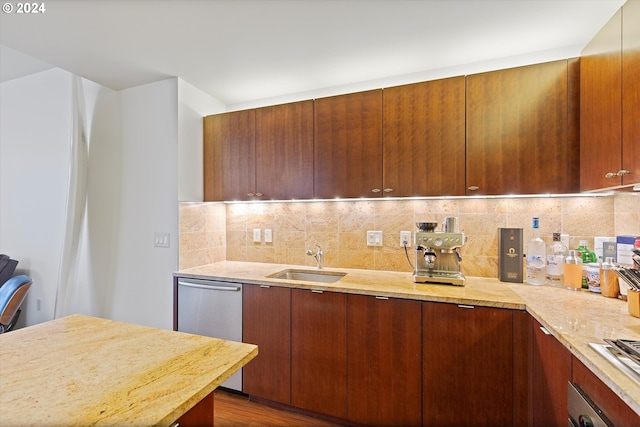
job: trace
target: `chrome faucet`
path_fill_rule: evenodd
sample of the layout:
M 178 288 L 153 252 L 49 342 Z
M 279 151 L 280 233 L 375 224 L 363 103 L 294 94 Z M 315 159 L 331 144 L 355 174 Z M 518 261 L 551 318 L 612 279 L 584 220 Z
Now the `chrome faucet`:
M 315 258 L 318 266 L 318 270 L 323 268 L 323 253 L 322 249 L 320 245 L 315 245 L 318 247 L 318 251 L 314 254 L 312 250 L 307 250 L 306 254 Z

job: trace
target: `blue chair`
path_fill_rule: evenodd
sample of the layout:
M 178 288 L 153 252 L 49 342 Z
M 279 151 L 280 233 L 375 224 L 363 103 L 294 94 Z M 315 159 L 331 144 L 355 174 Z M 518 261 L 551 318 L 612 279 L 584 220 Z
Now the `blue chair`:
M 25 275 L 18 275 L 7 280 L 0 288 L 0 334 L 9 331 L 15 326 L 21 311 L 20 307 L 26 296 L 26 295 L 32 284 L 32 279 Z
M 12 277 L 19 261 L 11 259 L 8 255 L 4 254 L 0 254 L 0 286 L 2 286 L 8 279 Z

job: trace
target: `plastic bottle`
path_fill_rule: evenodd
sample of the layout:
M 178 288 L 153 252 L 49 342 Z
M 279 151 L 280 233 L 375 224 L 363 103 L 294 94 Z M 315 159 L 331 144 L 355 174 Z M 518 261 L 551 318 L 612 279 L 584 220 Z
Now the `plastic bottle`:
M 561 233 L 553 233 L 553 242 L 548 246 L 547 251 L 546 279 L 546 283 L 551 286 L 562 287 L 564 286 L 564 263 L 565 259 L 568 255 L 568 249 L 561 241 Z
M 546 273 L 546 246 L 543 240 L 539 236 L 539 217 L 533 217 L 533 236 L 527 244 L 527 248 L 526 259 L 527 263 L 526 270 L 526 282 L 533 285 L 542 285 L 545 283 Z
M 578 252 L 575 250 L 570 250 L 569 255 L 565 258 L 564 265 L 564 285 L 566 289 L 573 290 L 580 290 L 582 286 L 582 259 L 578 256 Z
M 578 248 L 576 250 L 581 258 L 584 265 L 591 263 L 596 263 L 598 262 L 596 254 L 589 249 L 586 240 L 580 240 Z M 589 288 L 587 278 L 586 271 L 583 271 L 582 288 L 587 289 Z
M 606 297 L 614 298 L 618 297 L 620 292 L 619 285 L 618 276 L 614 273 L 613 268 L 615 265 L 612 257 L 607 257 L 603 263 L 600 268 L 600 282 L 601 294 Z

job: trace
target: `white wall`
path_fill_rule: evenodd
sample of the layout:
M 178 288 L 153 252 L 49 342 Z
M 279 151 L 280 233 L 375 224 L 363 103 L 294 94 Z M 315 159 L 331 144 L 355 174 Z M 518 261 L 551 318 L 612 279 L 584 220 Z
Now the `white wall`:
M 52 69 L 0 84 L 0 251 L 19 261 L 17 272 L 31 276 L 34 282 L 23 308 L 21 323 L 32 324 L 48 320 L 53 317 L 61 251 L 64 235 L 71 129 L 71 100 L 72 74 L 59 69 Z M 35 309 L 38 298 L 41 302 L 41 310 Z
M 203 201 L 203 117 L 208 115 L 225 112 L 225 105 L 204 92 L 179 78 L 178 86 L 178 200 L 182 202 L 190 201 L 194 202 Z
M 185 200 L 202 200 L 202 116 L 223 111 L 224 105 L 176 77 L 166 80 L 117 92 L 83 79 L 87 119 L 86 127 L 89 141 L 87 210 L 83 221 L 78 268 L 67 283 L 68 293 L 61 315 L 80 313 L 168 329 L 172 328 L 172 273 L 178 269 L 178 168 L 187 176 L 181 181 Z M 19 271 L 32 277 L 34 284 L 23 307 L 22 323 L 30 325 L 53 319 L 65 227 L 65 217 L 72 131 L 72 74 L 59 69 L 54 69 L 1 84 L 0 195 L 0 251 L 20 260 Z M 155 231 L 170 233 L 170 248 L 154 248 Z M 41 302 L 41 309 L 37 311 L 36 300 Z
M 177 270 L 178 260 L 177 147 L 177 116 L 178 94 L 177 79 L 172 78 L 158 82 L 120 91 L 120 120 L 122 131 L 121 168 L 114 170 L 114 185 L 119 196 L 119 205 L 114 214 L 114 261 L 111 281 L 112 290 L 107 318 L 168 329 L 172 328 L 172 273 Z M 170 232 L 170 248 L 154 248 L 154 232 Z

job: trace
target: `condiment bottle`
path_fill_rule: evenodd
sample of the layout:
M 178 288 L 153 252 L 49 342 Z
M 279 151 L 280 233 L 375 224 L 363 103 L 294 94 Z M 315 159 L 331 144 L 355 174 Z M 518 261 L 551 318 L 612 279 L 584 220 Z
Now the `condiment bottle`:
M 582 288 L 587 289 L 589 288 L 588 282 L 587 278 L 586 265 L 590 263 L 597 263 L 597 257 L 594 252 L 589 249 L 587 245 L 587 240 L 580 240 L 578 248 L 576 248 L 578 255 L 582 259 L 582 263 L 584 264 L 583 270 Z
M 553 242 L 548 246 L 547 251 L 546 283 L 552 286 L 563 287 L 564 283 L 564 261 L 568 253 L 568 249 L 561 241 L 561 233 L 553 233 Z
M 570 250 L 569 255 L 565 258 L 564 263 L 564 285 L 566 289 L 573 290 L 580 290 L 582 286 L 582 280 L 583 276 L 582 271 L 582 259 L 578 256 L 578 252 L 575 250 Z
M 619 284 L 618 277 L 615 273 L 613 269 L 614 265 L 612 257 L 606 257 L 605 262 L 601 265 L 600 272 L 600 282 L 601 294 L 606 297 L 615 298 L 619 297 Z

